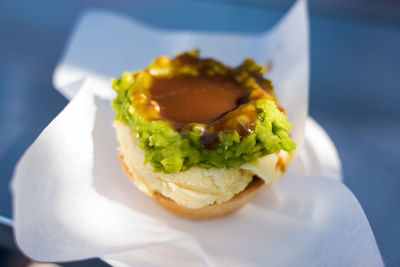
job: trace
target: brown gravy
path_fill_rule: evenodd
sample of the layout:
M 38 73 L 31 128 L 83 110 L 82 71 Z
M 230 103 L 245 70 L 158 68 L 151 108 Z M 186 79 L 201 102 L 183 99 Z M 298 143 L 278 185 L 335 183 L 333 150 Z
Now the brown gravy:
M 151 98 L 156 101 L 160 108 L 160 115 L 171 123 L 177 128 L 181 128 L 190 123 L 197 123 L 208 124 L 218 119 L 248 101 L 243 101 L 248 91 L 239 85 L 233 78 L 217 76 L 211 77 L 201 75 L 199 76 L 179 76 L 167 78 L 153 77 L 152 83 L 150 89 Z

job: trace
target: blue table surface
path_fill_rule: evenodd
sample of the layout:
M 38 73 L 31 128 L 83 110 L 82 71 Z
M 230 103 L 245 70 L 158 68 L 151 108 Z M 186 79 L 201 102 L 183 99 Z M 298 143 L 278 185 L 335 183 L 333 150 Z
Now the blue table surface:
M 339 15 L 327 17 L 314 12 L 311 16 L 311 60 L 310 115 L 324 127 L 336 145 L 343 164 L 344 182 L 357 197 L 369 220 L 384 260 L 387 266 L 400 266 L 400 107 L 400 25 L 380 23 L 376 21 L 360 20 L 348 18 L 344 19 Z M 284 10 L 277 8 L 270 9 L 208 3 L 199 8 L 196 2 L 175 0 L 130 1 L 112 2 L 104 1 L 1 1 L 0 7 L 0 215 L 11 217 L 11 198 L 8 185 L 16 162 L 43 129 L 62 109 L 67 103 L 66 99 L 53 89 L 52 73 L 74 24 L 85 7 L 104 7 L 122 12 L 151 25 L 162 27 L 197 30 L 221 30 L 241 32 L 255 32 L 265 30 L 283 14 Z

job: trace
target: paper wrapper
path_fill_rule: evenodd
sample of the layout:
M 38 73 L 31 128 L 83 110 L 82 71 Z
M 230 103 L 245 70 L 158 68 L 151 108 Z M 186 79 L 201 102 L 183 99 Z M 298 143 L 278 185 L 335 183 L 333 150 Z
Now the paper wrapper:
M 113 96 L 108 79 L 112 76 L 119 77 L 123 71 L 144 68 L 157 56 L 162 54 L 172 56 L 176 53 L 200 47 L 203 56 L 210 56 L 235 66 L 246 57 L 254 58 L 258 62 L 274 61 L 274 68 L 269 74 L 275 85 L 280 102 L 287 110 L 289 120 L 293 123 L 293 137 L 301 147 L 304 137 L 304 130 L 307 112 L 308 72 L 308 28 L 305 1 L 298 1 L 273 30 L 261 35 L 235 35 L 220 33 L 169 32 L 146 27 L 128 19 L 102 12 L 89 13 L 81 21 L 64 59 L 58 67 L 55 76 L 55 84 L 71 101 L 67 106 L 42 133 L 19 161 L 12 182 L 15 235 L 18 246 L 29 256 L 40 261 L 69 261 L 99 256 L 111 264 L 121 266 L 367 266 L 381 266 L 382 262 L 368 222 L 357 200 L 345 186 L 329 178 L 310 176 L 300 176 L 295 168 L 274 186 L 264 186 L 253 201 L 233 215 L 208 221 L 192 221 L 178 218 L 161 208 L 147 196 L 136 189 L 124 175 L 118 156 L 115 134 L 111 126 L 114 116 L 108 100 Z

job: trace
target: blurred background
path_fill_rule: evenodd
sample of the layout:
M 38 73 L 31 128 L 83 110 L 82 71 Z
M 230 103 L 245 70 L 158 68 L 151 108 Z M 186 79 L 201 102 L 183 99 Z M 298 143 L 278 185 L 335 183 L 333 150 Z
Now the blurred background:
M 357 197 L 369 220 L 386 266 L 400 266 L 400 63 L 400 1 L 390 0 L 310 0 L 311 58 L 310 114 L 327 132 L 335 143 L 342 161 L 344 182 Z M 232 31 L 237 32 L 258 32 L 266 29 L 279 19 L 294 1 L 284 0 L 203 0 L 98 1 L 44 0 L 32 1 L 14 0 L 1 0 L 0 8 L 0 217 L 11 218 L 11 199 L 8 186 L 15 164 L 24 151 L 45 127 L 67 104 L 67 100 L 54 89 L 52 83 L 52 73 L 72 29 L 82 11 L 87 8 L 105 8 L 124 13 L 153 26 L 179 29 Z M 0 266 L 42 266 L 31 262 L 19 253 L 15 246 L 8 219 L 0 220 Z M 98 259 L 70 264 L 60 264 L 64 266 L 105 266 Z M 207 3 L 203 8 L 196 8 L 197 2 Z

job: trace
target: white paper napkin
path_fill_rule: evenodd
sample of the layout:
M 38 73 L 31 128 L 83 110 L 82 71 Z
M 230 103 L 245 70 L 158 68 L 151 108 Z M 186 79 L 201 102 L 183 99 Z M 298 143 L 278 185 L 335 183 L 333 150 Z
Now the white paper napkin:
M 320 177 L 288 175 L 273 186 L 265 186 L 258 194 L 255 200 L 233 215 L 209 221 L 192 221 L 178 218 L 164 210 L 132 185 L 123 172 L 119 161 L 116 141 L 112 127 L 113 113 L 108 102 L 93 95 L 93 84 L 88 80 L 78 94 L 43 132 L 25 154 L 17 166 L 12 184 L 14 205 L 14 224 L 17 244 L 28 256 L 41 261 L 67 261 L 95 257 L 102 257 L 112 264 L 130 266 L 354 266 L 382 266 L 381 259 L 371 229 L 359 204 L 350 191 L 342 184 L 331 179 Z
M 261 35 L 238 35 L 219 33 L 172 32 L 147 27 L 129 19 L 105 12 L 88 13 L 83 17 L 55 74 L 54 81 L 57 88 L 72 100 L 69 104 L 42 133 L 17 164 L 12 184 L 15 234 L 18 246 L 30 257 L 43 261 L 67 261 L 99 256 L 111 264 L 121 266 L 351 266 L 383 266 L 371 229 L 358 202 L 344 185 L 324 177 L 298 176 L 295 168 L 273 187 L 264 186 L 254 201 L 232 216 L 201 222 L 180 219 L 165 211 L 133 186 L 125 176 L 119 162 L 116 139 L 111 125 L 114 116 L 109 103 L 113 93 L 109 85 L 109 77 L 119 77 L 123 71 L 144 68 L 159 54 L 171 55 L 193 48 L 201 48 L 203 54 L 235 65 L 248 56 L 259 62 L 274 61 L 274 70 L 269 74 L 275 85 L 280 102 L 287 110 L 289 120 L 294 123 L 293 137 L 302 145 L 307 114 L 308 73 L 308 29 L 305 1 L 299 0 L 273 30 Z M 126 51 L 135 51 L 127 57 Z

